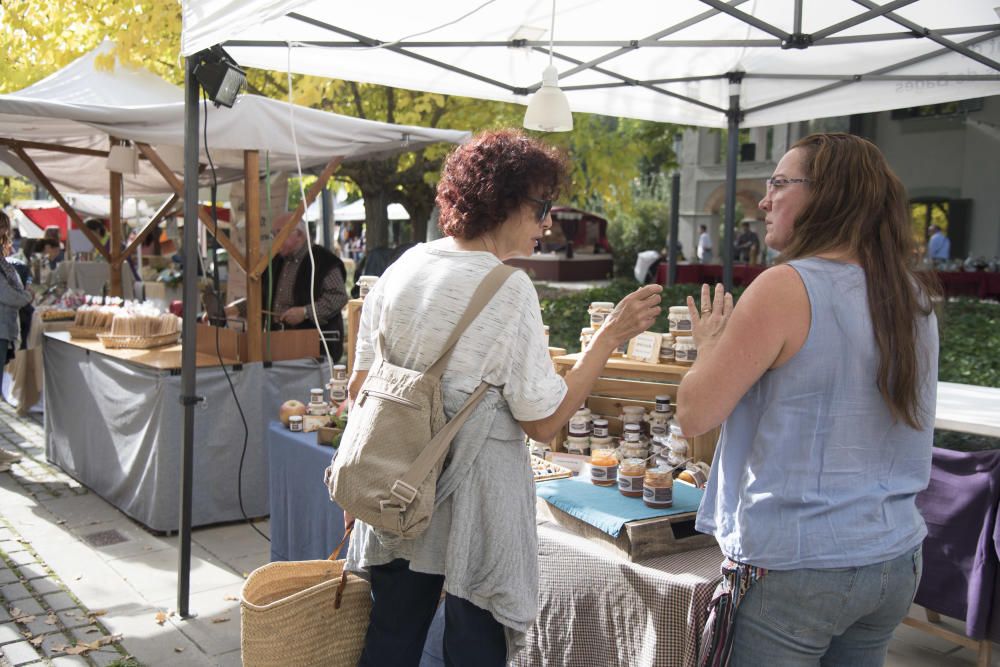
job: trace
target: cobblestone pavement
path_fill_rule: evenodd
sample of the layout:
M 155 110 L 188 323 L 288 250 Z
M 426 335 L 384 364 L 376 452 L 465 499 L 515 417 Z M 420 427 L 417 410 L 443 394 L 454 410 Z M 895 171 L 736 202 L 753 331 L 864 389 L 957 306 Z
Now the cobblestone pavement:
M 49 665 L 54 667 L 123 665 L 136 664 L 129 659 L 119 637 L 111 634 L 99 620 L 104 611 L 86 608 L 69 590 L 63 581 L 39 558 L 37 553 L 6 518 L 0 507 L 0 666 Z M 11 465 L 11 470 L 0 475 L 11 475 L 29 496 L 39 501 L 70 495 L 81 496 L 90 493 L 87 489 L 45 461 L 42 424 L 34 417 L 17 417 L 9 406 L 0 402 L 0 447 L 9 452 L 21 454 L 21 460 Z

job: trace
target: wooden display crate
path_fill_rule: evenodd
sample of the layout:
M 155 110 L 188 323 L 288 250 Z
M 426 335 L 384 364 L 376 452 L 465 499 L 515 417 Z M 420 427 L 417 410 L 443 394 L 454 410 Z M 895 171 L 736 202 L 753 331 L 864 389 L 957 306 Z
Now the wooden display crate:
M 611 434 L 620 437 L 622 430 L 620 415 L 624 405 L 640 405 L 649 413 L 655 406 L 655 396 L 665 394 L 670 396 L 675 405 L 679 383 L 690 367 L 676 364 L 650 364 L 612 356 L 603 370 L 586 402 L 587 407 L 595 414 L 608 419 Z M 711 464 L 720 430 L 716 428 L 707 433 L 689 440 L 692 458 Z M 574 353 L 553 358 L 557 372 L 564 376 L 581 359 L 582 353 Z M 566 434 L 565 428 L 551 445 L 554 452 L 562 452 Z
M 280 361 L 307 358 L 318 358 L 323 356 L 319 335 L 315 329 L 300 329 L 296 330 L 278 330 L 262 333 L 262 350 L 261 359 L 265 361 Z M 246 363 L 249 359 L 249 346 L 247 334 L 233 329 L 217 327 L 199 323 L 196 328 L 197 332 L 197 348 L 198 352 L 213 356 L 217 355 L 216 339 L 218 335 L 218 346 L 224 358 L 240 363 Z
M 663 517 L 639 520 L 626 523 L 616 538 L 550 504 L 542 498 L 538 498 L 536 505 L 539 520 L 549 520 L 586 539 L 630 561 L 638 561 L 716 545 L 716 537 L 694 531 L 696 512 L 690 512 Z

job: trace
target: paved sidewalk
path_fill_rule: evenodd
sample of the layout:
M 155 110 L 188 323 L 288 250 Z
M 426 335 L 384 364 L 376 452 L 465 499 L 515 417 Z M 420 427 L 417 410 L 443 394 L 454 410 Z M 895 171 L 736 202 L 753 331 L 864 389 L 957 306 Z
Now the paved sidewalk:
M 153 535 L 45 460 L 42 426 L 38 416 L 18 417 L 10 406 L 0 401 L 0 447 L 23 456 L 0 476 L 0 667 L 25 665 L 158 666 L 195 667 L 240 665 L 238 595 L 246 574 L 269 560 L 269 544 L 244 523 L 195 530 L 193 534 L 190 610 L 198 616 L 184 621 L 175 615 L 178 538 Z M 254 524 L 267 535 L 267 521 Z
M 10 406 L 0 401 L 0 448 L 23 455 L 7 472 L 0 472 L 0 667 L 27 665 L 141 667 L 232 667 L 240 665 L 238 595 L 246 574 L 269 560 L 269 544 L 244 523 L 197 529 L 193 534 L 190 610 L 198 615 L 185 621 L 170 613 L 176 608 L 177 537 L 154 536 L 45 460 L 42 425 L 37 417 L 18 417 Z M 973 652 L 904 626 L 897 629 L 886 664 L 890 667 L 971 667 L 977 663 Z M 961 631 L 961 623 L 945 618 L 946 626 Z M 267 521 L 254 524 L 267 535 Z M 922 611 L 915 608 L 911 613 L 922 618 Z

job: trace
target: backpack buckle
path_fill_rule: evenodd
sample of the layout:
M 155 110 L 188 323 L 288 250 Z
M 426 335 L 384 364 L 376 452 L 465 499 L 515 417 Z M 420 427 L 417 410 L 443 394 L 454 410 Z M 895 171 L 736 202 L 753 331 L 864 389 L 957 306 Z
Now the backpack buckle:
M 418 490 L 412 486 L 401 480 L 396 480 L 392 487 L 391 486 L 390 494 L 400 500 L 406 505 L 412 504 L 418 494 Z

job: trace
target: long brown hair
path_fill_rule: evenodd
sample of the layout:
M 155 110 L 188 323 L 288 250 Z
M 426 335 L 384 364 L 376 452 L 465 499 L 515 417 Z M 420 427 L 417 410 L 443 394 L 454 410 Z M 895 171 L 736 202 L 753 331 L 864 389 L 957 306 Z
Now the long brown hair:
M 920 402 L 921 362 L 916 344 L 918 317 L 930 315 L 931 297 L 939 292 L 934 275 L 915 270 L 915 256 L 908 201 L 904 187 L 876 146 L 867 140 L 850 134 L 829 133 L 810 135 L 796 142 L 791 149 L 802 149 L 805 176 L 811 180 L 811 198 L 794 222 L 794 231 L 790 243 L 782 252 L 783 260 L 807 257 L 831 251 L 847 251 L 857 258 L 864 270 L 870 317 L 879 354 L 877 385 L 893 416 L 914 428 L 921 428 L 932 416 Z

